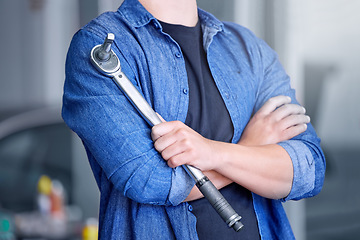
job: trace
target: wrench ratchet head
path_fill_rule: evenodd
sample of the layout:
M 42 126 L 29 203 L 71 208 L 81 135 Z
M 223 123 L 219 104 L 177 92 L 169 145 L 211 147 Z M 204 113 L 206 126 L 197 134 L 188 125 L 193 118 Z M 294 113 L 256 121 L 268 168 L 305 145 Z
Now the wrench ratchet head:
M 113 76 L 114 73 L 120 71 L 121 69 L 120 62 L 118 58 L 111 48 L 111 46 L 114 40 L 114 34 L 110 33 L 109 32 L 103 44 L 99 45 L 96 45 L 92 50 L 90 59 L 94 66 L 101 72 L 107 75 Z

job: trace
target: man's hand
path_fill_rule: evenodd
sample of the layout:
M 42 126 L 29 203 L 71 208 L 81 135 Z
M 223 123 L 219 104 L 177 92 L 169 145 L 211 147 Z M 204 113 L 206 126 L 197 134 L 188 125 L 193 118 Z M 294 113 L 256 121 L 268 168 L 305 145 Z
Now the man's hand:
M 249 146 L 263 145 L 270 144 L 275 144 L 292 138 L 305 131 L 307 128 L 306 124 L 310 122 L 310 117 L 305 114 L 305 108 L 296 104 L 291 104 L 291 98 L 287 96 L 277 96 L 268 100 L 251 119 L 247 125 L 238 144 Z
M 214 147 L 215 141 L 210 140 L 203 137 L 198 133 L 180 121 L 173 121 L 169 122 L 164 122 L 153 127 L 151 134 L 155 149 L 158 151 L 167 162 L 169 166 L 173 168 L 185 164 L 190 164 L 197 167 L 203 171 L 212 169 L 212 167 L 214 156 Z

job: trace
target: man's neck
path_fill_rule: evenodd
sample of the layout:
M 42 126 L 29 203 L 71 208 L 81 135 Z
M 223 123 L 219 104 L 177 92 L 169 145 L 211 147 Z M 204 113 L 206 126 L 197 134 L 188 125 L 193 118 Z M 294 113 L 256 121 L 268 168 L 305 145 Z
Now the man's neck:
M 161 21 L 172 24 L 177 24 L 191 27 L 195 26 L 198 20 L 198 16 L 196 0 L 139 0 L 140 2 L 153 16 Z

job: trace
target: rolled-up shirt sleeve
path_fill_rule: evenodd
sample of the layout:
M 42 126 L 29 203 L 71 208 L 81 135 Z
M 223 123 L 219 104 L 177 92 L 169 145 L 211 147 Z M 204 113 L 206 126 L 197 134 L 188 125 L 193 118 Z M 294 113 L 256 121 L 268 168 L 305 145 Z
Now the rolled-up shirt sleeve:
M 113 81 L 110 77 L 104 76 L 93 67 L 90 61 L 90 52 L 93 46 L 101 44 L 103 38 L 87 31 L 82 30 L 74 36 L 68 52 L 66 64 L 66 78 L 64 88 L 62 117 L 67 124 L 81 138 L 87 150 L 90 160 L 96 161 L 92 165 L 95 177 L 100 172 L 104 174 L 117 190 L 122 192 L 124 196 L 128 197 L 137 202 L 142 203 L 162 205 L 178 205 L 187 197 L 194 183 L 182 167 L 173 169 L 168 166 L 159 153 L 155 150 L 150 136 L 151 130 L 150 126 L 146 123 Z M 139 89 L 134 72 L 119 51 L 114 48 L 120 59 L 122 66 L 122 70 L 135 85 Z M 94 164 L 99 168 L 94 171 Z
M 282 199 L 283 201 L 292 200 L 298 200 L 300 199 L 314 196 L 319 193 L 322 187 L 324 179 L 325 171 L 325 159 L 322 151 L 319 145 L 321 140 L 308 133 L 312 131 L 314 135 L 313 127 L 309 126 L 309 130 L 306 134 L 298 136 L 297 138 L 279 143 L 287 152 L 292 160 L 293 168 L 293 179 L 292 188 L 289 194 L 286 198 Z
M 323 184 L 325 173 L 325 158 L 320 146 L 320 140 L 317 136 L 315 131 L 311 124 L 309 123 L 306 131 L 290 140 L 279 143 L 277 143 L 286 150 L 292 160 L 293 168 L 293 179 L 292 188 L 288 196 L 281 200 L 296 200 L 313 196 L 320 192 Z M 257 93 L 254 111 L 258 111 L 265 102 L 272 97 L 280 95 L 285 95 L 291 97 L 293 104 L 299 104 L 296 99 L 295 90 L 291 88 L 290 80 L 288 76 L 279 61 L 277 55 L 264 41 L 257 39 L 258 53 L 258 59 L 255 58 L 257 62 L 262 62 L 258 66 L 258 70 L 262 73 L 259 82 L 260 82 Z

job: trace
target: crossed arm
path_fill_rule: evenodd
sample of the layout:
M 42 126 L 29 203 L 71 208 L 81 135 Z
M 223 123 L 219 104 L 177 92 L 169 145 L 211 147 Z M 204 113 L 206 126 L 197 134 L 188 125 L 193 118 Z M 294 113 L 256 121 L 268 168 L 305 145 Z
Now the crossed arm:
M 293 178 L 293 168 L 291 158 L 284 149 L 276 143 L 289 139 L 305 131 L 310 120 L 305 114 L 305 109 L 298 105 L 290 104 L 291 98 L 284 96 L 277 96 L 267 101 L 264 105 L 252 118 L 245 129 L 238 144 L 225 143 L 206 139 L 184 124 L 178 121 L 169 122 L 165 122 L 155 126 L 152 130 L 152 137 L 156 150 L 159 151 L 170 167 L 176 167 L 185 164 L 194 166 L 202 170 L 219 189 L 233 182 L 235 182 L 255 193 L 264 197 L 276 199 L 286 197 L 289 193 L 291 189 Z M 202 197 L 202 194 L 194 187 L 185 201 L 195 200 Z

